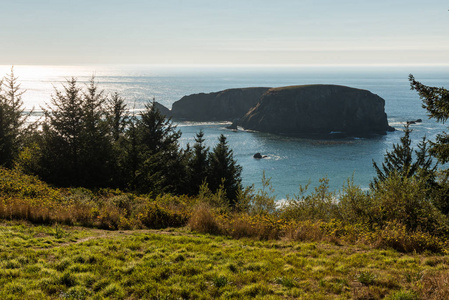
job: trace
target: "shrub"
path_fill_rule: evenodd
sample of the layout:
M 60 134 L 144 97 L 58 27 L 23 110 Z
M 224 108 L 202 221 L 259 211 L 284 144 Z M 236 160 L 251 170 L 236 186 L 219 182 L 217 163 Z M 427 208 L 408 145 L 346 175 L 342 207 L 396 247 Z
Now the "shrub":
M 384 228 L 376 231 L 377 239 L 375 243 L 375 247 L 382 248 L 391 248 L 401 252 L 419 252 L 430 251 L 438 253 L 441 253 L 446 250 L 448 246 L 447 242 L 443 241 L 442 239 L 427 232 L 417 231 L 409 231 L 405 225 L 398 223 L 388 223 Z
M 276 198 L 273 194 L 274 190 L 270 182 L 271 178 L 266 178 L 265 171 L 263 171 L 262 180 L 262 189 L 258 190 L 257 193 L 254 193 L 254 185 L 244 190 L 240 190 L 237 197 L 237 202 L 235 207 L 237 211 L 241 211 L 246 212 L 252 215 L 263 214 L 271 214 L 276 213 L 276 205 L 275 198 Z
M 374 221 L 382 227 L 391 222 L 399 222 L 406 226 L 407 230 L 413 231 L 418 230 L 425 232 L 444 233 L 448 232 L 447 223 L 447 218 L 436 209 L 428 198 L 427 194 L 426 182 L 415 177 L 408 178 L 404 177 L 397 173 L 393 173 L 383 181 L 378 183 L 378 188 L 374 190 L 372 200 L 372 208 L 371 213 Z
M 241 238 L 245 237 L 254 238 L 262 240 L 274 239 L 278 239 L 283 236 L 286 225 L 285 221 L 279 219 L 275 216 L 271 215 L 250 215 L 243 213 L 235 214 L 227 219 L 226 222 L 222 222 L 226 225 L 226 232 L 234 238 Z
M 211 207 L 206 204 L 199 204 L 193 211 L 188 223 L 189 227 L 193 230 L 202 233 L 216 234 L 220 234 L 222 231 L 212 211 L 211 212 Z
M 291 198 L 288 197 L 286 202 L 281 209 L 281 217 L 300 221 L 309 220 L 330 220 L 338 215 L 335 194 L 335 193 L 329 191 L 329 180 L 326 178 L 321 178 L 319 187 L 318 185 L 311 194 L 307 195 L 306 194 L 309 184 L 305 186 L 300 186 L 299 194 Z
M 347 183 L 343 186 L 343 190 L 339 197 L 338 206 L 338 218 L 352 224 L 357 223 L 362 223 L 371 222 L 371 215 L 370 211 L 371 203 L 371 197 L 367 194 L 362 191 L 358 186 L 354 185 L 353 178 L 347 180 Z
M 143 210 L 138 216 L 139 221 L 146 227 L 155 229 L 171 227 L 181 227 L 186 225 L 189 219 L 189 215 L 187 212 L 179 211 L 163 207 L 154 202 L 148 202 L 146 206 Z
M 323 232 L 321 229 L 321 222 L 313 222 L 308 220 L 306 221 L 299 222 L 294 225 L 290 227 L 286 234 L 289 239 L 296 241 L 321 241 L 324 236 Z
M 209 188 L 208 184 L 205 182 L 200 186 L 199 191 L 199 193 L 197 198 L 199 203 L 204 203 L 208 205 L 209 207 L 214 208 L 218 208 L 222 210 L 227 211 L 229 208 L 229 201 L 226 196 L 226 190 L 225 192 L 223 183 L 221 184 L 214 194 Z

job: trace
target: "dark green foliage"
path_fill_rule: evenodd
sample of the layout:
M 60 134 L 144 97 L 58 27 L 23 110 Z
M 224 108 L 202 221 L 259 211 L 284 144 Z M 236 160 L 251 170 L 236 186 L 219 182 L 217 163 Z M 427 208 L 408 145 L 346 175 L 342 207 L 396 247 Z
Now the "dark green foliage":
M 131 125 L 134 126 L 134 123 L 131 124 L 131 118 L 125 100 L 118 93 L 114 93 L 111 97 L 108 98 L 106 108 L 106 118 L 109 128 L 109 134 L 111 139 L 113 155 L 112 166 L 112 186 L 116 187 L 125 188 L 129 185 L 127 181 L 131 178 L 131 173 L 127 159 L 129 141 L 126 135 L 126 131 Z
M 76 78 L 72 78 L 63 87 L 63 91 L 56 90 L 50 105 L 44 111 L 46 120 L 43 125 L 41 152 L 41 176 L 46 180 L 52 183 L 63 186 L 75 186 L 96 187 L 107 186 L 111 180 L 110 175 L 112 156 L 112 150 L 109 138 L 109 129 L 105 117 L 105 98 L 102 91 L 98 91 L 96 84 L 92 78 L 85 93 L 77 84 Z
M 429 184 L 433 183 L 435 179 L 436 164 L 434 164 L 428 152 L 428 142 L 425 137 L 419 144 L 417 151 L 414 151 L 411 145 L 410 133 L 412 132 L 408 124 L 404 126 L 404 136 L 400 138 L 400 143 L 393 145 L 393 150 L 386 152 L 384 160 L 380 168 L 375 161 L 372 162 L 378 176 L 373 179 L 373 183 L 370 184 L 371 188 L 377 188 L 380 182 L 385 181 L 392 173 L 396 173 L 403 177 L 408 177 L 416 176 L 425 177 Z
M 61 185 L 80 185 L 79 179 L 81 175 L 79 160 L 83 127 L 81 122 L 83 114 L 82 108 L 82 91 L 77 85 L 77 79 L 73 78 L 67 81 L 67 85 L 63 85 L 63 91 L 55 90 L 55 95 L 52 96 L 51 103 L 52 107 L 44 111 L 46 119 L 43 125 L 43 142 L 40 146 L 42 152 L 41 162 L 42 170 L 41 177 L 49 182 Z
M 148 228 L 155 228 L 155 229 L 171 227 L 181 227 L 186 225 L 189 217 L 186 213 L 174 211 L 160 206 L 156 203 L 148 203 L 143 212 L 139 216 L 140 221 Z
M 206 181 L 209 161 L 208 163 L 209 147 L 204 146 L 204 134 L 201 130 L 196 136 L 194 144 L 190 154 L 191 155 L 187 165 L 187 176 L 189 181 L 188 192 L 191 195 L 198 195 L 201 184 Z
M 448 220 L 435 207 L 430 200 L 429 191 L 425 178 L 420 178 L 416 176 L 410 177 L 403 177 L 399 172 L 393 172 L 386 180 L 379 182 L 378 186 L 371 196 L 371 202 L 368 211 L 374 223 L 381 226 L 385 226 L 392 222 L 402 224 L 406 226 L 407 230 L 414 231 L 418 230 L 438 234 L 447 234 L 448 226 Z
M 23 142 L 24 125 L 28 116 L 23 114 L 24 109 L 21 97 L 25 91 L 20 90 L 20 84 L 17 83 L 17 77 L 14 76 L 13 68 L 12 67 L 10 74 L 4 77 L 2 81 L 0 81 L 0 166 L 8 167 L 9 168 L 13 166 L 14 159 L 16 159 Z
M 241 188 L 241 173 L 242 169 L 240 165 L 238 165 L 233 156 L 233 150 L 228 147 L 227 141 L 225 136 L 222 133 L 219 139 L 219 143 L 215 146 L 213 150 L 209 155 L 209 160 L 208 181 L 209 187 L 214 193 L 218 190 L 222 184 L 226 193 L 226 197 L 229 199 L 231 206 L 234 206 L 238 193 Z
M 107 100 L 107 118 L 110 128 L 113 139 L 116 143 L 125 132 L 127 126 L 129 122 L 129 112 L 126 104 L 124 100 L 117 92 Z
M 131 147 L 130 164 L 137 169 L 134 171 L 135 181 L 135 187 L 138 191 L 146 193 L 152 192 L 156 194 L 164 192 L 179 193 L 182 189 L 182 181 L 185 177 L 185 168 L 183 164 L 183 153 L 179 148 L 178 140 L 181 136 L 180 131 L 177 131 L 170 118 L 165 118 L 155 106 L 154 101 L 146 105 L 144 111 L 140 114 L 140 118 L 134 120 L 136 124 L 131 126 L 130 130 L 131 138 Z
M 409 79 L 412 90 L 416 90 L 418 94 L 423 102 L 423 106 L 428 112 L 429 117 L 435 119 L 439 122 L 445 123 L 449 117 L 449 90 L 445 88 L 431 87 L 425 85 L 415 80 L 414 76 L 410 74 Z M 441 173 L 437 183 L 432 188 L 432 201 L 445 215 L 449 214 L 449 169 L 446 167 L 439 172 Z M 443 167 L 449 160 L 449 134 L 445 132 L 437 135 L 435 142 L 430 142 L 430 147 L 429 151 L 431 155 L 438 159 L 438 161 Z
M 82 119 L 83 124 L 83 129 L 81 137 L 81 155 L 80 160 L 83 180 L 81 185 L 87 187 L 100 187 L 109 186 L 111 179 L 111 167 L 113 163 L 113 156 L 109 132 L 109 125 L 106 119 L 107 114 L 106 105 L 107 98 L 103 95 L 103 91 L 99 91 L 93 76 L 87 86 L 87 90 L 83 95 L 82 109 L 84 113 Z
M 423 102 L 423 108 L 427 109 L 430 118 L 435 118 L 439 122 L 445 123 L 449 117 L 449 90 L 444 88 L 430 87 L 416 81 L 413 75 L 408 75 L 412 90 L 416 90 Z M 449 135 L 444 132 L 438 135 L 435 142 L 431 143 L 431 154 L 435 156 L 442 164 L 449 162 Z

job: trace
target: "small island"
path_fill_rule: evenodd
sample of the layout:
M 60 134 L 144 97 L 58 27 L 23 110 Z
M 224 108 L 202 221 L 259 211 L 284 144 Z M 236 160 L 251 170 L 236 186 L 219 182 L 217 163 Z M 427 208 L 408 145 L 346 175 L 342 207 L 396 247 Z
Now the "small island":
M 345 86 L 313 84 L 273 88 L 258 87 L 254 88 L 230 89 L 214 93 L 205 94 L 203 93 L 186 96 L 174 103 L 172 110 L 164 109 L 165 114 L 172 116 L 175 120 L 188 121 L 229 121 L 234 123 L 229 127 L 235 129 L 239 126 L 245 129 L 291 136 L 312 137 L 328 137 L 363 136 L 374 134 L 384 134 L 388 131 L 394 131 L 394 128 L 389 126 L 384 108 L 385 100 L 369 91 Z
M 258 104 L 249 111 L 243 118 L 238 121 L 238 125 L 246 129 L 292 136 L 337 135 L 342 136 L 355 135 L 384 134 L 392 129 L 388 126 L 387 116 L 384 110 L 385 100 L 378 96 L 366 90 L 352 88 L 344 86 L 332 85 L 302 85 L 269 89 L 261 98 Z
M 262 87 L 257 87 L 253 88 L 243 88 L 229 89 L 212 93 L 202 93 L 185 96 L 173 104 L 171 112 L 173 118 L 177 120 L 196 121 L 232 121 L 243 116 L 253 107 L 258 103 L 261 97 L 270 88 Z

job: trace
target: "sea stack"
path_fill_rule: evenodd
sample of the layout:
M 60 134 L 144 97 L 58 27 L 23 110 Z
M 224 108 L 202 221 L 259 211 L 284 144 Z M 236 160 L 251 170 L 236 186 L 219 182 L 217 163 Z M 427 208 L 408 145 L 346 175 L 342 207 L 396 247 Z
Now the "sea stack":
M 259 87 L 253 88 L 240 88 L 230 89 L 212 93 L 202 93 L 185 96 L 173 104 L 171 112 L 174 119 L 180 120 L 199 121 L 231 121 L 240 118 L 246 114 L 250 108 L 254 107 L 259 101 L 261 97 L 269 88 Z
M 385 100 L 369 91 L 365 90 L 335 85 L 302 85 L 270 89 L 263 95 L 257 105 L 248 111 L 246 115 L 240 119 L 238 125 L 246 129 L 292 136 L 305 136 L 337 134 L 342 135 L 356 135 L 385 134 L 389 128 L 386 114 L 384 110 Z

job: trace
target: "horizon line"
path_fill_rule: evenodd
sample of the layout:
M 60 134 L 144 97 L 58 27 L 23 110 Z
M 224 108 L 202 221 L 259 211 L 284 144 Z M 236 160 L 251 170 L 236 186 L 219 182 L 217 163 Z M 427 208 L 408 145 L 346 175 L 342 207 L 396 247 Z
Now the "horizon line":
M 438 64 L 434 63 L 427 64 L 423 63 L 407 64 L 212 64 L 171 64 L 131 63 L 128 64 L 120 63 L 115 64 L 111 63 L 84 63 L 80 64 L 0 64 L 0 67 L 13 67 L 17 66 L 26 67 L 82 67 L 93 66 L 116 67 L 125 67 L 129 66 L 138 67 L 138 66 L 142 67 L 187 68 L 191 68 L 195 67 L 202 68 L 210 68 L 214 67 L 225 68 L 248 68 L 252 67 L 256 68 L 263 67 L 289 68 L 308 67 L 381 67 L 449 67 L 449 63 Z

